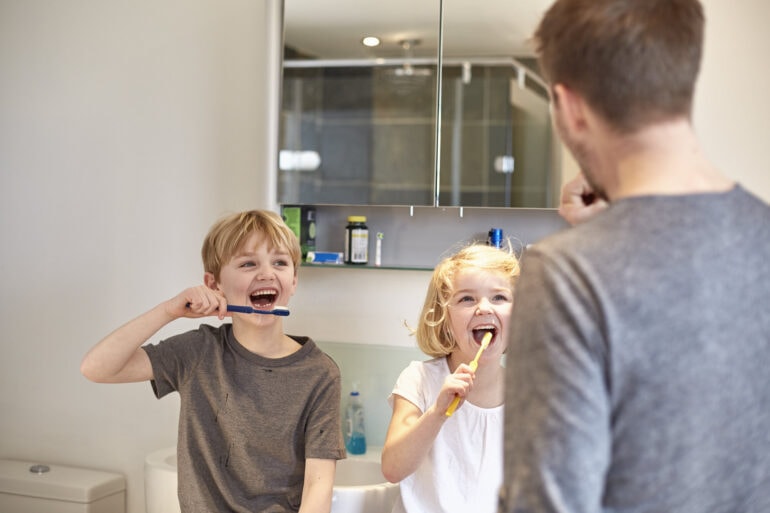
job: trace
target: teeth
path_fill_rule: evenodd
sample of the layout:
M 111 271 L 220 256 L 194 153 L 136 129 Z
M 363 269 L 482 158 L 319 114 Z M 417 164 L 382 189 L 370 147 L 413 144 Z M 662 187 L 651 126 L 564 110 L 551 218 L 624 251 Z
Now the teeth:
M 265 289 L 267 290 L 259 290 L 251 293 L 250 296 L 254 297 L 267 296 L 277 296 L 277 291 L 275 290 Z

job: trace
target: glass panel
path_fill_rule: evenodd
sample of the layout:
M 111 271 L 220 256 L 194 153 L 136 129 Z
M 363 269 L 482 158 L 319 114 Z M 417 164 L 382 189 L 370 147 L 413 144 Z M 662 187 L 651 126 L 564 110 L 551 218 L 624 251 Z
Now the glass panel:
M 442 100 L 439 172 L 439 204 L 443 206 L 473 206 L 545 208 L 557 206 L 561 164 L 559 144 L 555 139 L 550 121 L 547 89 L 538 74 L 530 39 L 535 26 L 550 2 L 543 0 L 534 0 L 526 2 L 443 0 L 442 75 Z
M 323 3 L 310 0 L 285 0 L 284 67 L 279 135 L 278 203 L 402 205 L 432 205 L 435 185 L 436 67 L 438 48 L 439 0 L 418 2 L 399 0 L 384 3 L 373 0 L 341 0 Z M 380 45 L 366 48 L 361 41 L 366 36 L 378 36 Z
M 318 68 L 285 68 L 284 73 L 279 145 L 288 164 L 280 166 L 278 183 L 280 203 L 399 205 L 426 205 L 431 203 L 434 184 L 434 160 L 436 69 L 434 64 L 405 68 L 403 64 L 387 66 L 350 66 L 321 62 Z M 318 158 L 311 157 L 307 152 L 314 152 Z
M 443 75 L 441 165 L 439 204 L 443 206 L 541 207 L 554 207 L 558 199 L 554 195 L 554 176 L 548 171 L 556 168 L 553 134 L 549 114 L 547 91 L 536 82 L 527 79 L 522 88 L 519 84 L 518 70 L 509 63 L 476 65 L 470 60 L 457 63 L 445 62 Z
M 327 4 L 311 0 L 285 0 L 285 62 L 279 138 L 278 202 L 285 204 L 435 205 L 436 170 L 440 170 L 438 204 L 450 206 L 556 207 L 560 180 L 560 152 L 548 119 L 547 95 L 536 75 L 522 74 L 533 70 L 529 37 L 550 0 L 533 0 L 529 2 L 438 0 L 415 2 L 411 0 L 337 0 Z M 440 156 L 435 156 L 438 31 L 442 27 L 442 113 Z M 382 43 L 372 49 L 360 44 L 364 36 L 377 35 Z

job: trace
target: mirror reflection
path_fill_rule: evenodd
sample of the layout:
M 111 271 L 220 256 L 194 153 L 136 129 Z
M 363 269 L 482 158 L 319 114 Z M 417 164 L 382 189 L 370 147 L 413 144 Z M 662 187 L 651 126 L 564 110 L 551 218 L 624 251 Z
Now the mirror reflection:
M 559 168 L 549 121 L 547 95 L 532 70 L 531 52 L 526 40 L 542 10 L 499 1 L 465 2 L 454 0 L 383 4 L 369 0 L 346 0 L 320 6 L 308 0 L 285 0 L 284 74 L 279 139 L 278 199 L 280 203 L 398 205 L 437 205 L 554 207 L 552 168 Z M 443 61 L 441 97 L 437 97 L 440 14 L 443 8 Z M 366 36 L 378 37 L 380 43 L 369 47 L 363 43 Z M 525 16 L 510 11 L 532 10 Z M 436 108 L 441 99 L 440 117 Z
M 537 8 L 540 2 L 466 2 L 459 0 L 448 0 L 443 3 L 443 65 L 440 158 L 439 162 L 440 186 L 439 204 L 456 206 L 528 207 L 537 208 L 557 206 L 560 183 L 560 147 L 553 133 L 550 121 L 547 87 L 537 73 L 537 67 L 528 39 L 544 7 Z

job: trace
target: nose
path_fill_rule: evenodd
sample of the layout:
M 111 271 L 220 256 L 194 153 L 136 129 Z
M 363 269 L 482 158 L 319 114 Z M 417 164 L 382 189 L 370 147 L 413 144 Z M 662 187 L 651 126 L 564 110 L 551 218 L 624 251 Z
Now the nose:
M 258 266 L 256 275 L 258 280 L 268 280 L 274 278 L 274 269 L 270 263 L 263 263 Z
M 483 315 L 491 313 L 493 311 L 491 303 L 485 298 L 482 298 L 477 305 L 475 315 Z

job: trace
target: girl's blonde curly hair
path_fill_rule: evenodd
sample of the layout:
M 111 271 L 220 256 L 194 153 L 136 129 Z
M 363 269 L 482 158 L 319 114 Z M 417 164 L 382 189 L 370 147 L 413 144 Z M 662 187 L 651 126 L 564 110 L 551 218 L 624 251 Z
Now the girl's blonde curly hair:
M 428 289 L 415 334 L 419 348 L 430 357 L 442 357 L 451 353 L 456 348 L 456 341 L 451 331 L 448 312 L 449 300 L 454 292 L 453 287 L 455 278 L 459 271 L 474 268 L 498 273 L 509 277 L 512 290 L 520 271 L 518 259 L 511 249 L 500 249 L 489 245 L 476 243 L 465 247 L 454 254 L 445 258 L 435 267 Z

